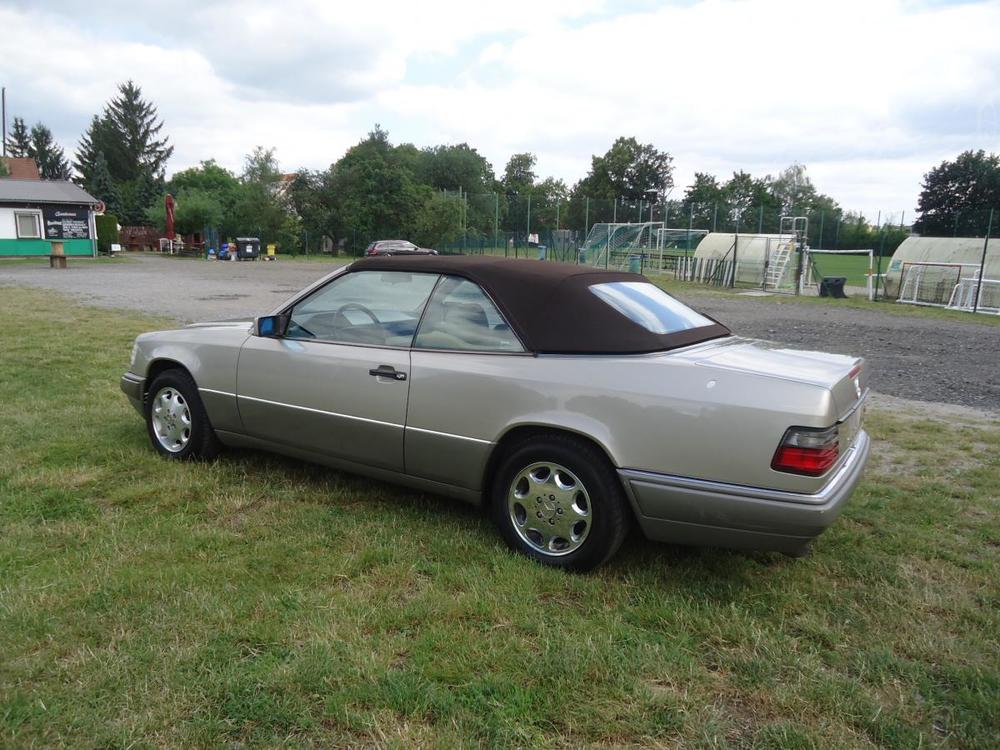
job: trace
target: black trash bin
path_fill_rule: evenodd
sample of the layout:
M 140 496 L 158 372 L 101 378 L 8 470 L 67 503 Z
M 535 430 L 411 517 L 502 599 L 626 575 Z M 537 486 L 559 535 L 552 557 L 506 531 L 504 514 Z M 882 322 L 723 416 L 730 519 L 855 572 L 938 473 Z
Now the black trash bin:
M 821 281 L 819 289 L 819 296 L 823 297 L 846 298 L 844 287 L 846 283 L 846 277 L 824 277 Z
M 260 239 L 255 237 L 236 237 L 237 253 L 237 260 L 254 260 L 258 258 L 260 254 Z

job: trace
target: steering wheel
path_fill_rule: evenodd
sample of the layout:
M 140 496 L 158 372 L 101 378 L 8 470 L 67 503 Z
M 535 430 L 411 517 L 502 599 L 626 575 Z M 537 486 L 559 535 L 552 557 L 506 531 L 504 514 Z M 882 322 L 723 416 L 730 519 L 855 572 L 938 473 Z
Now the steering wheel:
M 368 316 L 377 325 L 381 325 L 381 323 L 374 313 L 364 305 L 354 302 L 346 303 L 336 310 L 334 317 L 335 322 L 339 318 L 347 319 L 343 312 L 349 310 L 357 310 L 362 312 Z

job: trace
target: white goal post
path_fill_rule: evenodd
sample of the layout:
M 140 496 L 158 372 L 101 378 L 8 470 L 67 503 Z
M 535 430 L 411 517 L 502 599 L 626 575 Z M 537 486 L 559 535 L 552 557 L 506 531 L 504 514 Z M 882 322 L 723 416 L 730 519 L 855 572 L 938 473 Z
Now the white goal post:
M 989 314 L 1000 315 L 1000 279 L 980 279 L 976 276 L 963 276 L 955 286 L 946 308 L 971 312 L 975 311 Z
M 954 300 L 956 291 L 965 279 L 975 279 L 979 272 L 979 264 L 937 262 L 923 261 L 904 261 L 901 270 L 897 300 L 902 303 L 927 306 L 948 307 Z
M 836 250 L 806 248 L 804 250 L 804 270 L 802 276 L 802 287 L 813 287 L 817 285 L 815 278 L 815 264 L 813 256 L 818 255 L 838 255 L 867 256 L 868 260 L 866 274 L 866 287 L 868 301 L 874 301 L 874 285 L 873 280 L 876 274 L 874 263 L 874 249 L 866 249 Z

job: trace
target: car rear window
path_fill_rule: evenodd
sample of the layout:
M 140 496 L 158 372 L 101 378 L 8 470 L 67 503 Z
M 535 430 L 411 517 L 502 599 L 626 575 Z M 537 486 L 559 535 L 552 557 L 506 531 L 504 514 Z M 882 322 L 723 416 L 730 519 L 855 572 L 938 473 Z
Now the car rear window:
M 607 304 L 634 322 L 655 334 L 666 334 L 715 325 L 714 321 L 696 312 L 651 283 L 644 282 L 619 281 L 590 285 L 590 291 Z

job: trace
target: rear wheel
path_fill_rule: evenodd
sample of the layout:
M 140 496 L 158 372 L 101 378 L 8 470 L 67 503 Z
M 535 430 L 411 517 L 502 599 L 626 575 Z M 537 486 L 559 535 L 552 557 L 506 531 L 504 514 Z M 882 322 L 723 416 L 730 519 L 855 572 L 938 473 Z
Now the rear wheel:
M 220 444 L 209 421 L 194 381 L 185 371 L 175 369 L 166 371 L 155 378 L 149 390 L 145 406 L 147 429 L 152 445 L 161 455 L 174 459 L 197 458 L 212 458 L 219 452 Z
M 550 566 L 582 571 L 599 566 L 615 553 L 624 539 L 628 528 L 628 509 L 618 477 L 604 454 L 588 442 L 570 436 L 548 435 L 530 439 L 514 447 L 503 460 L 493 480 L 491 501 L 494 519 L 508 545 L 514 549 Z

